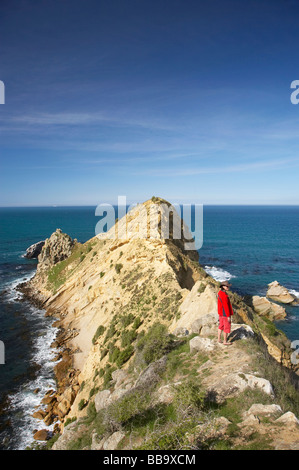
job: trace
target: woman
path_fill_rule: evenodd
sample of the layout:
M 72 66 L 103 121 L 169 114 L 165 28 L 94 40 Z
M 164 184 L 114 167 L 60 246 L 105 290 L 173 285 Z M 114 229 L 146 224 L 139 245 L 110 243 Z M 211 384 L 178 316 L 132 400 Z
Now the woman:
M 231 285 L 227 281 L 223 281 L 220 285 L 220 290 L 218 293 L 218 313 L 219 317 L 218 336 L 218 342 L 225 345 L 230 345 L 233 343 L 227 342 L 227 336 L 231 330 L 231 316 L 233 315 L 233 311 L 230 300 L 227 293 Z M 221 339 L 222 331 L 224 335 L 224 339 L 223 343 Z

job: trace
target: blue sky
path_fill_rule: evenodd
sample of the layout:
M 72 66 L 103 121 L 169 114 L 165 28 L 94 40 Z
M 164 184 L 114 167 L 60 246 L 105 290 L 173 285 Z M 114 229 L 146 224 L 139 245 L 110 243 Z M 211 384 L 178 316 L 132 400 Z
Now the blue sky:
M 117 203 L 117 195 L 126 195 L 128 203 L 141 202 L 154 195 L 163 197 L 173 203 L 230 204 L 299 204 L 299 106 L 291 103 L 291 82 L 299 78 L 298 62 L 299 16 L 296 1 L 280 0 L 263 1 L 191 0 L 127 0 L 58 0 L 5 0 L 0 3 L 0 79 L 5 83 L 5 104 L 0 106 L 1 206 L 44 205 L 96 205 L 107 202 Z

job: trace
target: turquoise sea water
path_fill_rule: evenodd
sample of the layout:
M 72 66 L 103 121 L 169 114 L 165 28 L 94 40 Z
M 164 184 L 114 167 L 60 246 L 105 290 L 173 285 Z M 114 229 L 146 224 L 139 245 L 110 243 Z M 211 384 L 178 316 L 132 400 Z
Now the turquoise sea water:
M 0 208 L 1 231 L 0 236 L 0 339 L 5 345 L 5 364 L 0 366 L 1 381 L 0 386 L 0 449 L 23 448 L 32 441 L 32 430 L 46 427 L 43 422 L 32 419 L 31 415 L 46 391 L 55 385 L 53 374 L 53 360 L 55 355 L 49 346 L 55 337 L 56 331 L 52 326 L 53 319 L 45 318 L 43 312 L 29 304 L 15 288 L 18 283 L 34 274 L 36 267 L 36 260 L 28 260 L 23 257 L 27 247 L 50 236 L 58 227 L 82 243 L 95 235 L 95 226 L 99 219 L 95 214 L 95 206 L 87 207 L 54 207 Z M 218 280 L 231 279 L 232 290 L 242 294 L 265 295 L 268 283 L 276 280 L 299 295 L 299 206 L 203 206 L 203 247 L 199 250 L 200 262 L 208 273 Z M 283 330 L 291 340 L 299 340 L 299 307 L 287 307 L 288 317 L 277 324 Z

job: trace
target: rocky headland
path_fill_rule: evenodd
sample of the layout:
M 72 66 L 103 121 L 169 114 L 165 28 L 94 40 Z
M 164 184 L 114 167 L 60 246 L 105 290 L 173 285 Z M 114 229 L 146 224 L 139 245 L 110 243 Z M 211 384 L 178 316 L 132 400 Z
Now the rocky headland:
M 299 449 L 299 416 L 298 366 L 292 358 L 294 351 L 285 335 L 274 326 L 273 319 L 284 317 L 284 309 L 264 298 L 246 301 L 234 292 L 230 293 L 234 314 L 229 347 L 217 342 L 217 294 L 220 284 L 209 276 L 200 265 L 198 251 L 185 249 L 185 241 L 192 238 L 175 212 L 172 219 L 168 238 L 164 236 L 162 228 L 167 221 L 170 204 L 161 198 L 153 198 L 133 209 L 107 232 L 94 237 L 82 244 L 57 229 L 45 242 L 39 255 L 36 274 L 31 280 L 18 287 L 49 314 L 60 331 L 52 346 L 58 351 L 54 367 L 57 385 L 56 390 L 49 390 L 35 414 L 36 419 L 44 421 L 45 427 L 34 434 L 37 443 L 47 442 L 47 448 L 54 450 L 81 449 L 102 450 L 127 449 Z M 183 236 L 178 240 L 174 235 L 174 224 L 182 229 Z M 54 437 L 45 428 L 54 425 Z

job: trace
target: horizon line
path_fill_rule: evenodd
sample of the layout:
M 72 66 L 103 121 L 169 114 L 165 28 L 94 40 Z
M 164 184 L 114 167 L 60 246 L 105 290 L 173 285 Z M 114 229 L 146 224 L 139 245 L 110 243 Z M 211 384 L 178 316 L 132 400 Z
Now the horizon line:
M 193 202 L 177 203 L 171 203 L 172 205 L 176 204 L 183 205 L 185 204 L 189 205 L 216 206 L 220 206 L 227 207 L 225 206 L 242 207 L 247 207 L 265 206 L 274 207 L 278 206 L 283 207 L 298 207 L 299 203 L 293 203 L 295 204 L 287 203 L 283 204 L 283 203 L 250 203 L 237 204 L 231 203 L 224 204 L 218 203 L 206 203 L 208 204 L 200 203 L 191 203 Z M 52 208 L 75 207 L 98 207 L 99 204 L 75 204 L 70 205 L 58 204 L 49 204 L 47 205 L 25 205 L 21 206 L 17 205 L 5 206 L 0 205 L 0 209 L 5 208 Z M 100 204 L 109 204 L 113 206 L 117 206 L 119 205 L 111 202 L 105 202 Z M 129 206 L 133 204 L 141 204 L 134 202 L 132 203 L 128 203 L 125 207 Z M 120 205 L 120 207 L 124 207 L 124 205 Z

